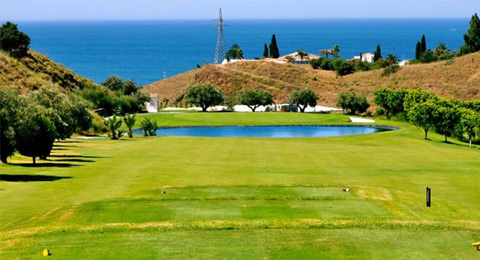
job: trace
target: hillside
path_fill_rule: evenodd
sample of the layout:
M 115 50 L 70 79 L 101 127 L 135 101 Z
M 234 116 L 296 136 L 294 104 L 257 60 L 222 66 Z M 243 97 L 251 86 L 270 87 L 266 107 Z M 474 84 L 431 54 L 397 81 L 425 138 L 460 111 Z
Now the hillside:
M 25 57 L 19 60 L 11 57 L 6 53 L 0 50 L 0 87 L 16 88 L 23 93 L 43 85 L 54 85 L 69 90 L 82 88 L 90 84 L 95 84 L 91 80 L 78 75 L 71 70 L 60 64 L 54 62 L 47 57 L 31 50 L 29 52 L 29 57 Z
M 404 88 L 418 88 L 431 91 L 445 98 L 453 98 L 461 100 L 480 100 L 480 52 L 454 59 L 453 63 L 445 61 L 427 64 L 421 64 L 406 66 L 393 75 L 382 77 L 382 70 L 357 73 L 343 77 L 338 77 L 334 71 L 315 70 L 308 66 L 270 63 L 261 61 L 255 62 L 242 62 L 225 65 L 210 65 L 184 73 L 168 79 L 155 82 L 145 87 L 149 92 L 158 94 L 160 99 L 167 98 L 172 100 L 184 93 L 190 85 L 198 83 L 211 83 L 223 89 L 228 96 L 235 96 L 238 91 L 244 88 L 251 87 L 267 89 L 275 94 L 275 102 L 280 103 L 287 102 L 291 91 L 308 86 L 314 89 L 320 96 L 319 104 L 333 106 L 339 92 L 353 90 L 365 94 L 371 102 L 374 90 L 381 87 L 389 87 L 397 89 Z

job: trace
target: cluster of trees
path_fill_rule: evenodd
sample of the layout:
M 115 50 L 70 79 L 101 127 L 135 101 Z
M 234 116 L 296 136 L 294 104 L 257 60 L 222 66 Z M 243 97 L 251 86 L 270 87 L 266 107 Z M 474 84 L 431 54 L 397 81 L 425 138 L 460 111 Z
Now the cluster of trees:
M 204 112 L 211 106 L 219 105 L 227 101 L 228 101 L 223 91 L 217 87 L 215 87 L 210 84 L 204 84 L 202 85 L 194 85 L 189 88 L 186 97 L 188 103 L 201 107 Z M 249 88 L 239 91 L 239 92 L 233 102 L 237 104 L 247 105 L 253 112 L 260 106 L 272 105 L 274 102 L 272 93 L 266 90 L 260 89 Z M 291 94 L 289 101 L 290 105 L 295 105 L 299 108 L 301 112 L 304 112 L 307 106 L 316 106 L 319 96 L 309 87 L 303 89 L 294 91 Z
M 476 12 L 471 18 L 469 30 L 463 36 L 465 44 L 461 46 L 460 51 L 455 51 L 449 50 L 445 43 L 439 43 L 437 47 L 433 50 L 427 49 L 427 43 L 425 35 L 422 35 L 421 41 L 417 41 L 415 51 L 415 62 L 426 63 L 450 59 L 454 57 L 480 51 L 480 20 Z
M 0 49 L 8 53 L 12 56 L 16 58 L 21 58 L 27 56 L 30 43 L 30 39 L 28 35 L 18 30 L 18 28 L 16 24 L 9 22 L 5 22 L 0 29 Z
M 468 101 L 448 100 L 442 99 L 430 92 L 418 90 L 394 90 L 386 88 L 378 89 L 374 94 L 374 100 L 376 104 L 380 106 L 388 118 L 394 115 L 402 114 L 406 115 L 406 119 L 424 130 L 425 138 L 427 140 L 429 130 L 433 129 L 437 132 L 444 135 L 446 142 L 449 136 L 457 136 L 460 140 L 465 139 L 469 140 L 470 145 L 476 136 L 480 134 L 480 101 Z
M 34 164 L 37 157 L 44 159 L 49 156 L 55 139 L 61 140 L 68 138 L 75 132 L 79 132 L 87 130 L 91 127 L 93 115 L 87 110 L 86 104 L 73 94 L 65 94 L 55 90 L 51 87 L 44 86 L 37 90 L 31 92 L 26 95 L 20 95 L 17 91 L 6 89 L 0 89 L 0 158 L 2 162 L 6 163 L 8 158 L 16 151 L 25 156 L 32 157 Z
M 347 113 L 352 114 L 362 113 L 366 112 L 370 105 L 365 96 L 360 94 L 358 94 L 352 91 L 348 92 L 342 92 L 340 93 L 336 103 L 337 107 L 341 107 L 344 111 L 347 111 Z
M 133 128 L 136 122 L 136 114 L 127 114 L 122 118 L 118 117 L 114 115 L 105 120 L 104 123 L 108 131 L 108 135 L 111 140 L 116 140 L 120 138 L 124 135 L 125 131 L 120 129 L 123 123 L 125 124 L 129 138 L 133 138 Z M 155 136 L 158 129 L 158 124 L 156 119 L 151 119 L 150 117 L 146 117 L 141 123 L 140 121 L 141 128 L 145 136 Z
M 413 63 L 417 62 L 426 63 L 450 59 L 454 57 L 459 55 L 459 53 L 455 51 L 450 51 L 445 43 L 439 43 L 435 50 L 427 49 L 427 44 L 425 35 L 422 35 L 421 40 L 416 42 L 415 56 L 415 60 Z
M 268 48 L 266 43 L 265 42 L 264 47 L 263 58 L 268 58 L 266 57 L 275 58 L 279 58 L 280 56 L 279 48 L 278 48 L 275 34 L 273 34 L 271 39 L 271 43 L 270 43 Z
M 110 116 L 114 114 L 119 115 L 129 114 L 140 112 L 144 110 L 144 103 L 150 100 L 149 94 L 142 90 L 141 86 L 137 86 L 133 80 L 127 80 L 123 81 L 119 76 L 110 76 L 102 84 L 102 86 L 95 85 L 87 86 L 78 92 L 85 100 L 89 101 L 90 108 L 95 109 L 97 113 L 103 116 Z

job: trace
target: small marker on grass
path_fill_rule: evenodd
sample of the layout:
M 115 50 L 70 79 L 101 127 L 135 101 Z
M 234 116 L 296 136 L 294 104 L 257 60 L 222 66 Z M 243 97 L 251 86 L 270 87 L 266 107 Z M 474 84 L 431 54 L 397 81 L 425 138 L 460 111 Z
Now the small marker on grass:
M 43 256 L 50 256 L 51 254 L 49 250 L 50 249 L 44 249 L 43 252 Z
M 480 242 L 474 242 L 476 243 L 472 243 L 472 244 L 478 252 L 479 250 L 480 252 Z

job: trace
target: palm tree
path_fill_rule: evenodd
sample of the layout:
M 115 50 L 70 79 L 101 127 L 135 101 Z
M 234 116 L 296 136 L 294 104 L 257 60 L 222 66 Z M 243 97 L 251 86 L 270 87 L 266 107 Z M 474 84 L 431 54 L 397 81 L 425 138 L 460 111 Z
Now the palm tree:
M 123 119 L 124 122 L 128 129 L 128 135 L 130 139 L 131 137 L 132 139 L 133 135 L 132 129 L 135 124 L 136 120 L 136 114 L 131 115 L 127 114 Z
M 297 52 L 300 57 L 301 57 L 301 61 L 303 61 L 303 58 L 308 55 L 305 51 L 301 50 L 298 50 Z
M 104 123 L 110 133 L 110 135 L 109 133 L 110 139 L 115 140 L 119 138 L 123 135 L 123 132 L 121 131 L 117 131 L 120 127 L 122 124 L 122 120 L 117 118 L 115 114 L 114 116 L 106 120 L 105 121 Z

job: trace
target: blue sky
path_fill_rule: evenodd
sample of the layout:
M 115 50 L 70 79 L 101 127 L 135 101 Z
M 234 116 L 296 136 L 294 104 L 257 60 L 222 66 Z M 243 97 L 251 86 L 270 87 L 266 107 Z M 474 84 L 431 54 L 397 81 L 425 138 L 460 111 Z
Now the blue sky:
M 352 18 L 470 18 L 473 13 L 480 13 L 480 0 L 327 0 L 189 0 L 172 0 L 168 1 L 160 0 L 0 0 L 0 20 L 131 20 L 154 19 L 211 19 L 217 16 L 218 8 L 222 7 L 225 18 L 232 19 L 293 19 Z

